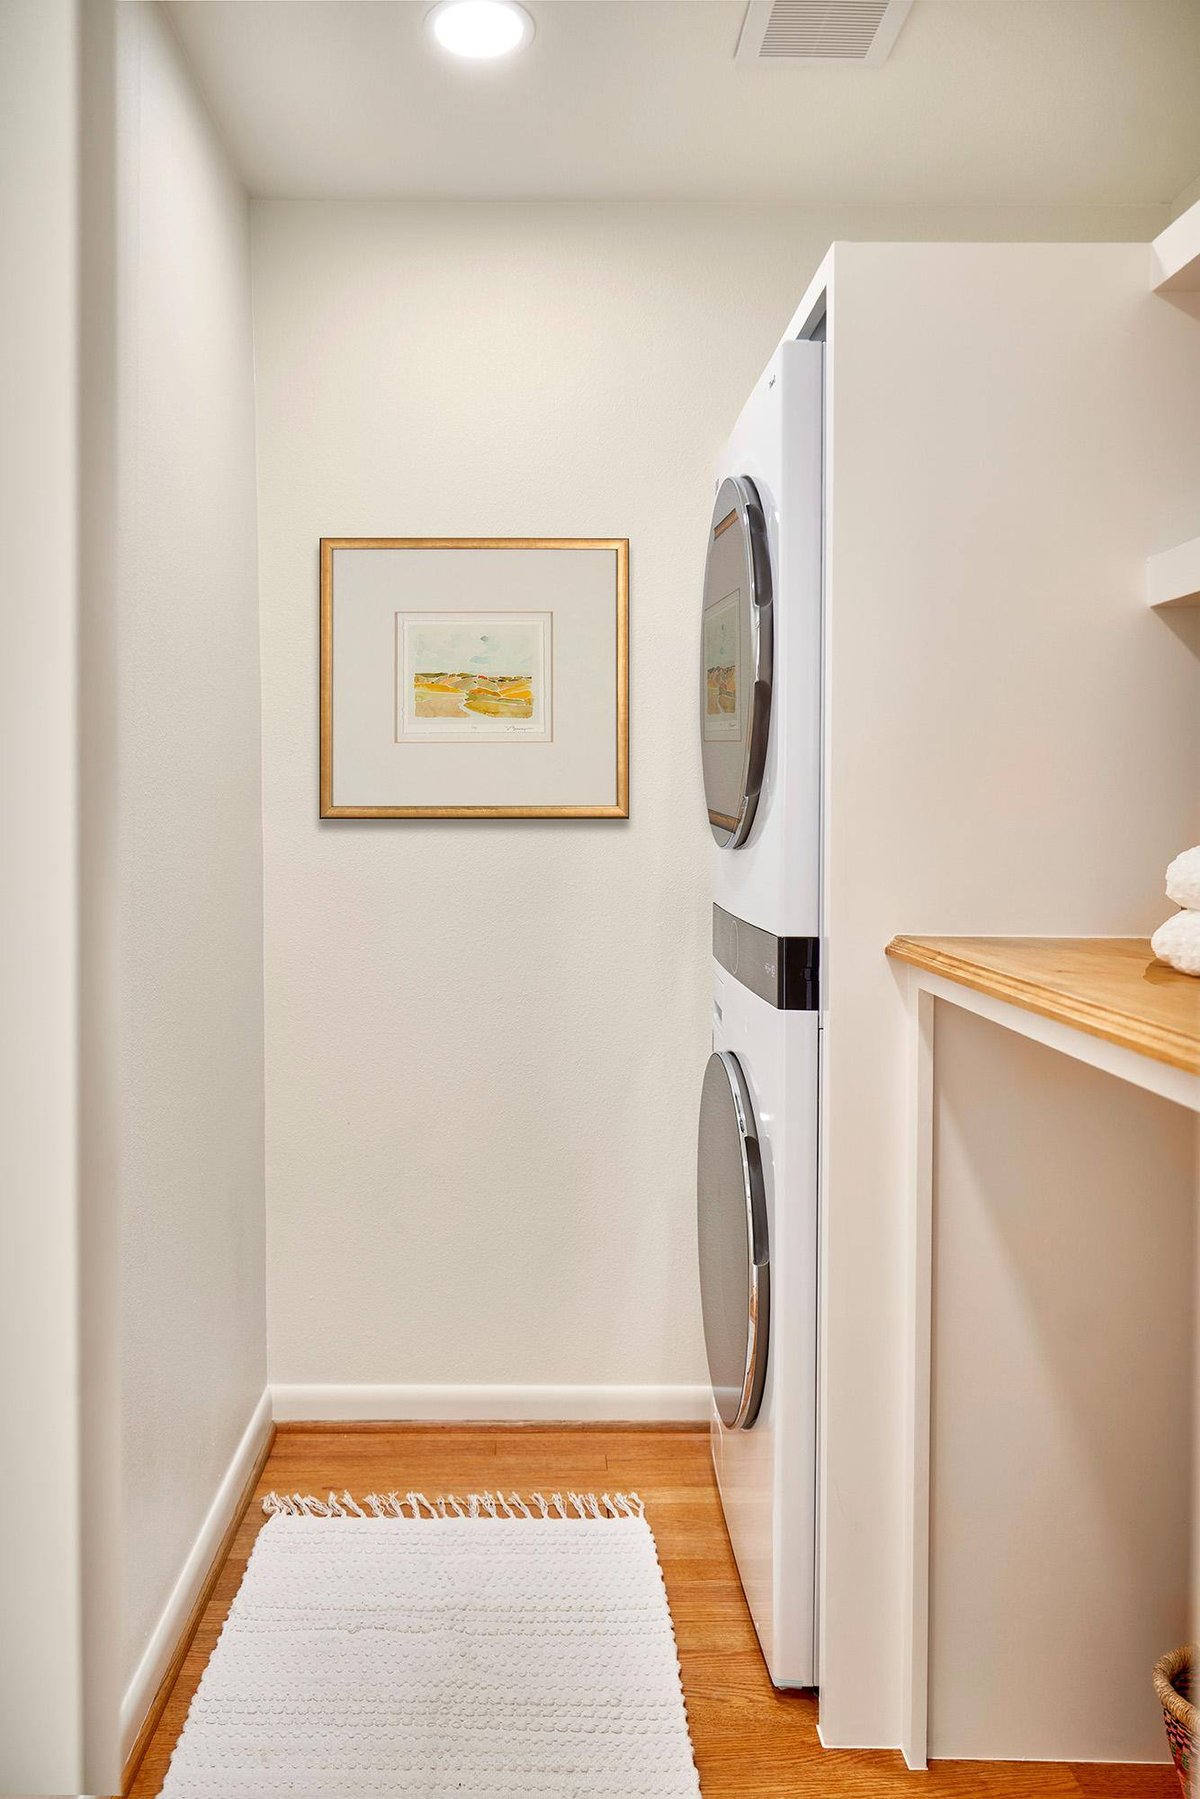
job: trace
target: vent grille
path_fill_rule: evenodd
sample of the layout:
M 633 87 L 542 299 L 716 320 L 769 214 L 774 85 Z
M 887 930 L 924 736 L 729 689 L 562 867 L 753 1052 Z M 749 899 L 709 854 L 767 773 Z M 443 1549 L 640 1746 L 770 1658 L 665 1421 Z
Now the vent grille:
M 862 60 L 869 52 L 887 7 L 887 0 L 832 0 L 827 4 L 814 3 L 810 0 L 780 0 L 773 5 L 759 53 L 760 57 L 803 57 Z
M 763 67 L 802 63 L 878 65 L 888 56 L 913 0 L 750 0 L 735 57 L 738 66 Z

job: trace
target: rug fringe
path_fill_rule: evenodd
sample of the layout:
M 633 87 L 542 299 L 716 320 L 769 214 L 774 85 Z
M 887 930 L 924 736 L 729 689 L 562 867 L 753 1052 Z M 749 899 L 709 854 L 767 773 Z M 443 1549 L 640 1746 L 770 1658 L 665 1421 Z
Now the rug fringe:
M 553 1493 L 547 1496 L 535 1491 L 526 1502 L 517 1494 L 488 1491 L 461 1496 L 439 1494 L 434 1500 L 417 1491 L 366 1494 L 361 1505 L 348 1491 L 330 1492 L 325 1502 L 312 1495 L 270 1493 L 262 1500 L 263 1511 L 270 1515 L 322 1518 L 387 1517 L 419 1519 L 479 1518 L 619 1520 L 645 1517 L 645 1506 L 637 1493 Z

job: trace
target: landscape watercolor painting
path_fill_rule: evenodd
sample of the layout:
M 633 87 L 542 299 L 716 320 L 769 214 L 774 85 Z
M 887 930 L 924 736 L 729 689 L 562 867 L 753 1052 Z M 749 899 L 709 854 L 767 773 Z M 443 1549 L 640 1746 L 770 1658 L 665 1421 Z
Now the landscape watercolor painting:
M 456 742 L 493 738 L 549 739 L 550 698 L 550 613 L 479 613 L 397 614 L 397 737 Z
M 706 610 L 704 617 L 705 702 L 704 736 L 707 741 L 732 740 L 740 737 L 739 692 L 740 631 L 740 590 L 736 590 Z
M 477 716 L 531 719 L 533 715 L 533 690 L 535 677 L 531 675 L 432 672 L 413 672 L 414 715 L 418 718 Z

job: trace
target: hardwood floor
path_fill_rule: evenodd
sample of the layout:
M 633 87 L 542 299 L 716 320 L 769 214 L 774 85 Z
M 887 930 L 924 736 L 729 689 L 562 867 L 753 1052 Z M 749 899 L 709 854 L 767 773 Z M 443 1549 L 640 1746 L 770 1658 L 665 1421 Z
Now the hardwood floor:
M 465 1492 L 487 1488 L 636 1490 L 642 1495 L 657 1541 L 674 1620 L 691 1732 L 705 1799 L 782 1799 L 786 1795 L 886 1799 L 893 1795 L 961 1799 L 1178 1799 L 1178 1784 L 1171 1769 L 1016 1763 L 935 1763 L 928 1773 L 910 1774 L 897 1753 L 824 1751 L 817 1740 L 814 1696 L 776 1693 L 768 1681 L 739 1585 L 712 1478 L 706 1431 L 691 1428 L 478 1426 L 345 1426 L 282 1425 L 160 1721 L 129 1791 L 132 1799 L 157 1796 L 193 1693 L 240 1581 L 263 1516 L 258 1501 L 270 1489 L 322 1494 L 330 1489 Z

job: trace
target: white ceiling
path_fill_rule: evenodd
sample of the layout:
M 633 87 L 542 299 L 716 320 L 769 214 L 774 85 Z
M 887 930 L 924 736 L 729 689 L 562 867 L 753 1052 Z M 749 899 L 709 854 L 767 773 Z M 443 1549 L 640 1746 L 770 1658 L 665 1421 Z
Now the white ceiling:
M 1200 174 L 1200 0 L 917 0 L 889 60 L 879 69 L 828 67 L 737 69 L 732 62 L 745 0 L 526 0 L 538 26 L 533 44 L 512 61 L 480 66 L 454 61 L 431 46 L 421 25 L 429 0 L 174 0 L 169 8 L 215 117 L 253 193 L 278 196 L 669 197 L 896 203 L 1149 203 L 1170 201 Z

